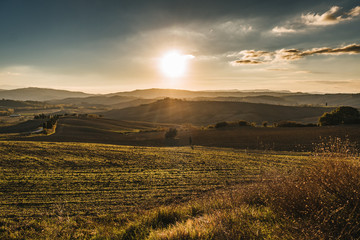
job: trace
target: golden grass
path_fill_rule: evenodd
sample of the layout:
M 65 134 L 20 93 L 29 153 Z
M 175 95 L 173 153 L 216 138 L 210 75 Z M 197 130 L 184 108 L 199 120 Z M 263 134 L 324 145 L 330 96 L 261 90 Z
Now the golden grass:
M 111 147 L 104 145 L 75 145 L 78 150 L 78 160 L 73 162 L 83 167 L 90 163 L 83 157 L 79 157 L 83 153 L 81 149 L 88 152 L 86 156 L 93 156 L 93 167 L 104 167 L 106 162 L 94 152 L 104 149 L 114 152 L 132 153 L 127 155 L 127 163 L 138 160 L 137 164 L 145 164 L 138 159 L 143 158 L 153 163 L 157 163 L 156 168 L 168 166 L 186 166 L 183 157 L 181 163 L 177 161 L 180 156 L 187 155 L 187 160 L 195 161 L 193 167 L 205 161 L 208 165 L 203 165 L 204 169 L 216 172 L 216 168 L 210 169 L 210 165 L 220 161 L 222 166 L 232 166 L 243 158 L 246 164 L 238 166 L 258 173 L 263 172 L 264 176 L 251 183 L 222 185 L 218 190 L 197 195 L 189 201 L 180 202 L 173 200 L 168 204 L 130 211 L 115 212 L 103 211 L 87 215 L 75 214 L 66 208 L 66 204 L 58 203 L 53 209 L 53 214 L 47 216 L 23 218 L 19 215 L 13 217 L 9 216 L 0 220 L 0 239 L 153 239 L 181 240 L 186 239 L 212 239 L 216 240 L 231 239 L 360 239 L 360 169 L 359 158 L 354 149 L 349 150 L 350 142 L 334 140 L 328 142 L 329 148 L 318 145 L 318 151 L 312 156 L 302 156 L 259 152 L 249 153 L 231 150 L 203 148 L 193 152 L 184 148 L 156 148 L 156 155 L 154 152 L 155 148 Z M 23 164 L 34 162 L 36 154 L 45 150 L 51 153 L 62 148 L 64 155 L 73 156 L 74 152 L 68 144 L 53 144 L 51 150 L 38 143 L 28 143 L 27 147 L 21 144 L 16 148 L 27 155 L 21 158 L 21 154 L 15 158 Z M 166 151 L 170 160 L 153 161 L 151 156 L 161 157 Z M 75 166 L 69 163 L 63 165 L 61 160 L 47 161 L 55 166 Z M 20 153 L 15 151 L 9 154 L 15 156 Z M 179 174 L 173 167 L 172 173 Z M 221 176 L 211 175 L 212 179 Z M 191 181 L 200 181 L 198 177 Z M 181 175 L 186 172 L 183 167 Z M 2 144 L 3 149 L 8 145 Z M 218 156 L 223 156 L 222 161 Z M 29 159 L 32 154 L 33 160 Z M 106 153 L 102 151 L 98 154 Z

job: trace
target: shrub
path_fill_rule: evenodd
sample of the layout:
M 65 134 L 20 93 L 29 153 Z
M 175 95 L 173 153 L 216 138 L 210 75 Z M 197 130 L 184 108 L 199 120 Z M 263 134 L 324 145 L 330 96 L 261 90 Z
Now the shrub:
M 303 125 L 294 121 L 280 121 L 282 122 L 274 123 L 275 128 L 276 127 L 296 127 L 303 126 Z
M 169 129 L 165 134 L 165 138 L 168 139 L 175 138 L 177 134 L 177 129 L 175 128 L 169 128 Z
M 238 123 L 239 126 L 250 126 L 252 125 L 248 122 L 244 120 L 240 120 Z
M 355 108 L 346 106 L 342 106 L 330 112 L 324 113 L 319 119 L 319 125 L 322 126 L 332 125 L 347 124 L 353 124 L 360 123 L 360 116 L 359 111 Z
M 332 141 L 320 144 L 318 150 L 315 156 L 314 164 L 305 168 L 290 176 L 281 177 L 267 185 L 267 189 L 263 189 L 266 205 L 272 208 L 276 212 L 286 218 L 293 219 L 302 225 L 302 229 L 307 229 L 307 231 L 302 233 L 304 239 L 360 239 L 360 227 L 359 223 L 360 211 L 359 198 L 360 200 L 360 167 L 356 152 L 348 153 L 353 151 L 349 142 L 338 139 L 329 139 Z
M 219 128 L 226 127 L 229 125 L 227 122 L 219 122 L 215 124 L 215 128 Z
M 304 124 L 293 121 L 280 121 L 282 122 L 274 123 L 275 128 L 276 127 L 313 127 L 318 125 L 310 123 L 308 124 Z

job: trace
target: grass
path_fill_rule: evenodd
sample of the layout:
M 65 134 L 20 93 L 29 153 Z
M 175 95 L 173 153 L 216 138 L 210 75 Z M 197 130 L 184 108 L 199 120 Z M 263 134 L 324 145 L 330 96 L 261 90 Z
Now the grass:
M 1 161 L 1 202 L 0 239 L 166 239 L 170 240 L 191 239 L 360 239 L 360 233 L 360 167 L 358 154 L 349 142 L 343 142 L 338 139 L 330 139 L 327 144 L 318 145 L 316 153 L 312 155 L 299 153 L 246 151 L 229 149 L 197 147 L 193 150 L 184 147 L 168 148 L 135 147 L 94 144 L 86 144 L 23 142 L 1 142 L 0 149 L 3 157 Z
M 2 157 L 0 161 L 0 187 L 2 195 L 0 202 L 0 216 L 36 216 L 44 214 L 50 215 L 57 204 L 62 204 L 73 215 L 88 215 L 102 213 L 118 213 L 129 209 L 148 208 L 157 205 L 190 198 L 211 190 L 240 183 L 255 181 L 264 170 L 271 169 L 285 169 L 304 164 L 308 161 L 304 154 L 296 154 L 292 156 L 285 154 L 268 153 L 264 155 L 257 152 L 223 149 L 196 147 L 194 151 L 190 147 L 168 148 L 136 147 L 95 144 L 71 143 L 21 142 L 0 142 L 0 153 Z

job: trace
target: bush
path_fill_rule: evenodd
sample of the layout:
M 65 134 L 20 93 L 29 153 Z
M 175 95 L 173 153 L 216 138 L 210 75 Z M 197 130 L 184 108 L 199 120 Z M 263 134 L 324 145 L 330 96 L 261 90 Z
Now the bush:
M 274 123 L 275 128 L 276 127 L 313 127 L 318 125 L 310 123 L 308 124 L 304 124 L 293 121 L 280 121 L 282 122 Z
M 239 126 L 250 126 L 252 125 L 248 122 L 244 120 L 240 120 L 238 123 Z
M 229 125 L 227 122 L 219 122 L 215 124 L 215 128 L 219 128 L 226 127 Z
M 175 138 L 177 134 L 177 129 L 175 128 L 169 128 L 169 129 L 165 134 L 165 138 L 168 139 Z
M 360 235 L 360 227 L 358 223 L 360 212 L 359 200 L 360 196 L 359 192 L 360 186 L 359 164 L 341 160 L 332 159 L 323 161 L 312 168 L 302 172 L 295 176 L 288 177 L 281 179 L 276 183 L 270 184 L 266 198 L 269 205 L 276 212 L 290 218 L 297 219 L 304 224 L 303 229 L 308 229 L 307 233 L 311 239 L 359 239 Z
M 355 108 L 346 106 L 342 106 L 330 112 L 324 113 L 319 119 L 319 125 L 322 126 L 332 125 L 347 124 L 359 124 L 360 122 L 360 116 L 359 111 Z
M 306 229 L 306 232 L 303 231 L 299 234 L 304 235 L 301 239 L 360 239 L 360 227 L 359 223 L 360 211 L 359 198 L 360 200 L 360 165 L 358 161 L 358 154 L 353 148 L 351 143 L 347 140 L 346 141 L 336 138 L 324 143 L 320 144 L 314 157 L 314 163 L 310 166 L 304 168 L 291 175 L 280 177 L 267 184 L 264 189 L 257 191 L 263 193 L 261 197 L 267 206 L 286 219 L 292 219 L 301 225 L 301 229 Z

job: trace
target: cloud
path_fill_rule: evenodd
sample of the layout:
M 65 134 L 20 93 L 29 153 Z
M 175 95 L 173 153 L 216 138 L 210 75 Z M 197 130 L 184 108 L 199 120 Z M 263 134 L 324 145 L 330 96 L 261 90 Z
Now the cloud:
M 240 19 L 232 19 L 234 20 L 224 21 L 226 22 L 221 22 L 215 25 L 213 29 L 209 30 L 212 32 L 214 31 L 228 33 L 232 35 L 241 35 L 245 34 L 254 30 L 253 27 L 242 20 Z
M 358 6 L 350 10 L 348 14 L 353 17 L 359 16 L 360 14 L 360 6 Z
M 296 32 L 296 30 L 291 28 L 279 27 L 277 26 L 273 28 L 272 31 L 272 32 L 277 33 L 292 33 Z
M 307 81 L 310 83 L 322 84 L 331 85 L 337 84 L 338 85 L 349 84 L 353 84 L 354 82 L 349 80 L 339 81 L 332 81 L 320 80 L 318 81 Z
M 343 22 L 352 20 L 360 15 L 360 6 L 357 6 L 346 12 L 341 11 L 341 7 L 337 6 L 332 6 L 329 10 L 322 14 L 316 13 L 307 13 L 301 15 L 300 19 L 296 19 L 288 22 L 285 26 L 275 26 L 271 31 L 276 34 L 289 33 L 301 32 L 302 31 L 309 26 L 322 26 L 335 25 Z
M 232 57 L 236 56 L 241 59 L 230 62 L 234 65 L 239 64 L 252 64 L 269 63 L 287 61 L 292 61 L 304 58 L 305 57 L 315 55 L 331 55 L 354 54 L 360 54 L 360 44 L 351 44 L 346 46 L 335 48 L 324 47 L 320 48 L 313 48 L 308 50 L 290 49 L 280 49 L 273 52 L 264 51 L 248 50 L 244 50 L 237 53 L 229 54 L 228 57 Z
M 235 63 L 238 64 L 260 64 L 265 62 L 254 60 L 236 60 Z
M 312 74 L 317 73 L 319 72 L 315 72 L 304 70 L 300 70 L 288 68 L 267 68 L 269 69 L 265 69 L 269 71 L 282 72 L 289 72 L 299 74 Z
M 338 6 L 334 6 L 330 8 L 330 10 L 320 15 L 319 14 L 311 13 L 306 14 L 301 16 L 302 22 L 306 25 L 330 25 L 337 24 L 343 21 L 350 20 L 352 19 L 351 16 L 346 16 L 338 15 L 339 11 L 341 8 Z

